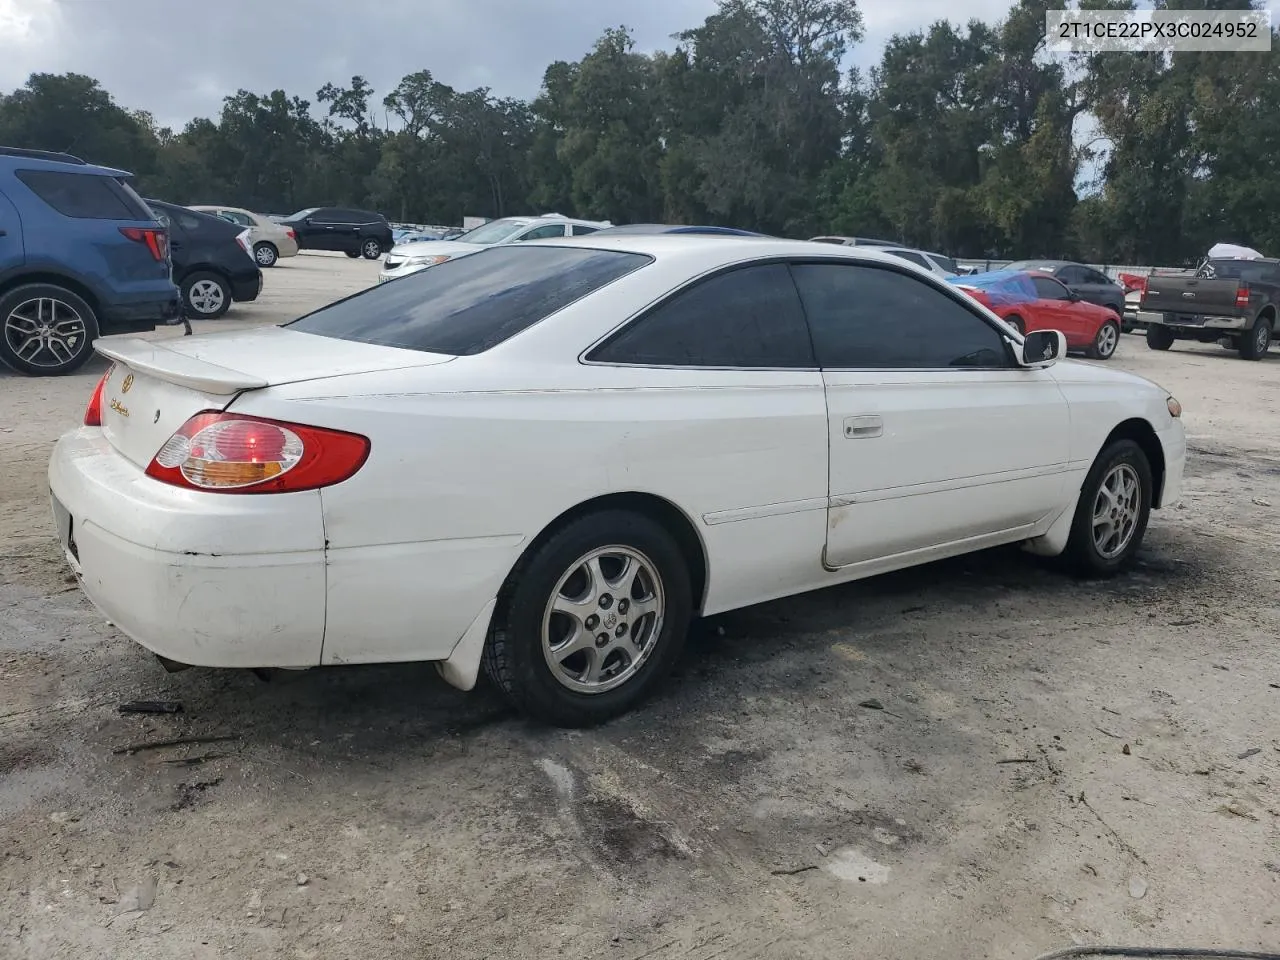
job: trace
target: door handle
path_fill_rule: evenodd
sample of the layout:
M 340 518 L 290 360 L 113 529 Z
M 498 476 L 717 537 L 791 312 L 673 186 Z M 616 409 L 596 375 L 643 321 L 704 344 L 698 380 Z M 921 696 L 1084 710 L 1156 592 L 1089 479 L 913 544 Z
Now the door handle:
M 883 418 L 877 415 L 851 417 L 844 419 L 844 435 L 846 439 L 856 439 L 875 438 L 883 435 Z

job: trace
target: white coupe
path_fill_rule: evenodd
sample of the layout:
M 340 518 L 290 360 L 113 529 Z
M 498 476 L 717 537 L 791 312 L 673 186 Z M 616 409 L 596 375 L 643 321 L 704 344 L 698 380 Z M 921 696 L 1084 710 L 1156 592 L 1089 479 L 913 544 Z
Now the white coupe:
M 433 660 L 448 683 L 470 690 L 481 667 L 522 710 L 557 725 L 587 725 L 618 715 L 654 689 L 679 656 L 690 619 L 1000 544 L 1019 543 L 1095 576 L 1121 571 L 1142 542 L 1150 510 L 1179 498 L 1186 446 L 1178 402 L 1153 383 L 1109 368 L 1062 360 L 1066 341 L 1055 331 L 1020 335 L 962 293 L 901 260 L 870 249 L 778 240 L 637 235 L 498 246 L 360 293 L 282 326 L 159 341 L 112 337 L 94 344 L 113 364 L 95 390 L 82 427 L 59 439 L 49 470 L 55 520 L 67 556 L 92 602 L 122 630 L 169 664 L 258 668 Z

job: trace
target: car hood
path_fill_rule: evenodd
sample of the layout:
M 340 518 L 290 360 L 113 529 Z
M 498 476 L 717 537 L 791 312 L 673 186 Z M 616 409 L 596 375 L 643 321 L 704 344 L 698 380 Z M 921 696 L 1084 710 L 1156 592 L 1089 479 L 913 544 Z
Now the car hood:
M 453 241 L 419 241 L 417 242 L 396 244 L 391 250 L 389 256 L 403 258 L 417 255 L 428 256 L 448 255 L 452 257 L 477 252 L 486 248 L 482 245 Z

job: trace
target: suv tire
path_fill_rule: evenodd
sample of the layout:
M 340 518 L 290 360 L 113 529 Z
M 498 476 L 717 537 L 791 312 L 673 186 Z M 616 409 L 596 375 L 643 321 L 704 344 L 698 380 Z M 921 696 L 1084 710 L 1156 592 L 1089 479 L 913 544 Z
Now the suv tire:
M 0 360 L 18 372 L 36 376 L 67 375 L 79 369 L 93 354 L 92 342 L 99 334 L 98 322 L 93 309 L 82 297 L 70 290 L 53 284 L 34 283 L 19 286 L 0 296 Z M 38 346 L 32 342 L 34 337 L 40 341 Z
M 365 259 L 372 260 L 376 260 L 381 256 L 383 252 L 381 244 L 379 240 L 375 238 L 369 238 L 362 241 L 361 248 L 361 253 Z

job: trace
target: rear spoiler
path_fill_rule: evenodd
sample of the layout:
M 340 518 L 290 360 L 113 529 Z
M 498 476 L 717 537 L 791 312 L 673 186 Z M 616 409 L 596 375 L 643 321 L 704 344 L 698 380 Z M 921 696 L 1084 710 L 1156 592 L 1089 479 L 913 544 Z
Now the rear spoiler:
M 94 350 L 103 356 L 126 365 L 132 370 L 181 386 L 213 395 L 232 395 L 242 391 L 266 388 L 270 383 L 260 378 L 167 349 L 163 344 L 134 337 L 97 338 L 93 343 Z

